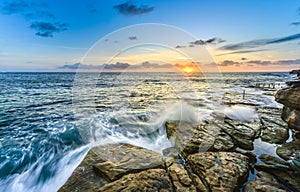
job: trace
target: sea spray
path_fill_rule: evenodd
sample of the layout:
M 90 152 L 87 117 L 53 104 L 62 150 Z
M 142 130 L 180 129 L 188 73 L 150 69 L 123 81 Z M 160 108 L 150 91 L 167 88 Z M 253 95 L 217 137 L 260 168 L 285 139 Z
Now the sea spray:
M 73 171 L 79 164 L 85 156 L 89 149 L 87 146 L 83 146 L 67 153 L 67 154 L 62 157 L 59 155 L 55 155 L 52 153 L 46 153 L 40 157 L 37 161 L 28 167 L 25 171 L 21 173 L 17 173 L 9 176 L 6 179 L 0 180 L 0 191 L 18 191 L 35 192 L 39 191 L 48 192 L 57 191 L 67 180 L 71 175 Z M 48 171 L 49 176 L 45 176 Z

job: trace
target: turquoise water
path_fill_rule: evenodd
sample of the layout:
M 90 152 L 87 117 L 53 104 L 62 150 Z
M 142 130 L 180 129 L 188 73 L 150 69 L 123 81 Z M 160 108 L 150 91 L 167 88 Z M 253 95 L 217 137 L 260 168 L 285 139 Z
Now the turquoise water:
M 89 74 L 61 73 L 0 73 L 0 191 L 57 191 L 64 183 L 84 156 L 90 146 L 114 142 L 126 142 L 145 147 L 160 152 L 164 148 L 171 145 L 166 138 L 162 128 L 165 121 L 169 119 L 195 121 L 199 122 L 210 118 L 214 111 L 222 109 L 222 102 L 228 97 L 233 101 L 240 101 L 264 106 L 281 107 L 274 100 L 273 95 L 266 91 L 254 89 L 248 86 L 258 83 L 274 82 L 278 83 L 277 88 L 284 86 L 283 82 L 292 79 L 288 73 L 229 73 L 205 76 L 197 74 L 187 76 L 175 73 L 113 73 Z M 246 98 L 242 98 L 242 93 L 245 89 Z

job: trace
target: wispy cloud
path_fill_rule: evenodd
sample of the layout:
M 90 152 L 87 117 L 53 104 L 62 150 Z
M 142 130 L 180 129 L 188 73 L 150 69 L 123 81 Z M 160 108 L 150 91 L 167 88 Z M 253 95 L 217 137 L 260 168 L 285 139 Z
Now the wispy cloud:
M 55 15 L 47 11 L 43 11 L 44 10 L 40 11 L 37 11 L 24 14 L 24 16 L 26 19 L 30 19 L 43 18 L 55 19 L 56 18 Z
M 296 26 L 300 25 L 300 21 L 296 22 L 292 22 L 291 25 L 295 25 Z
M 300 65 L 300 59 L 282 60 L 273 61 L 263 60 L 254 60 L 246 61 L 247 59 L 242 58 L 243 62 L 239 62 L 231 60 L 225 60 L 217 64 L 220 66 L 234 66 L 232 65 L 238 66 L 242 65 L 253 66 L 257 65 L 262 66 L 268 66 L 272 65 L 276 66 L 281 65 Z
M 297 34 L 296 34 L 288 36 L 278 38 L 264 39 L 255 40 L 243 42 L 241 43 L 225 45 L 225 46 L 218 48 L 221 50 L 231 50 L 231 51 L 243 49 L 255 48 L 266 45 L 281 43 L 295 40 L 300 39 L 300 33 L 299 33 Z
M 219 54 L 215 56 L 221 56 L 235 54 L 239 54 L 250 53 L 257 52 L 268 51 L 268 49 L 260 49 L 256 50 L 247 50 L 235 51 L 227 53 Z
M 213 37 L 215 38 L 211 38 L 207 40 L 201 40 L 201 39 L 191 42 L 188 43 L 188 45 L 178 45 L 174 48 L 181 48 L 192 47 L 205 45 L 212 44 L 219 44 L 225 42 L 225 40 L 222 40 L 224 39 Z
M 111 64 L 93 65 L 83 64 L 79 63 L 71 64 L 66 64 L 56 68 L 58 69 L 75 70 L 79 68 L 85 70 L 96 70 L 101 69 L 110 71 L 113 70 L 124 70 L 128 68 L 133 69 L 152 69 L 169 68 L 173 66 L 172 64 L 157 64 L 146 61 L 138 64 L 132 64 L 120 62 L 115 63 Z
M 120 13 L 127 16 L 132 16 L 136 15 L 145 14 L 153 11 L 154 9 L 154 7 L 150 7 L 146 5 L 142 5 L 140 6 L 129 3 L 131 2 L 126 2 L 114 6 L 113 8 L 117 10 Z
M 55 23 L 47 22 L 35 22 L 30 25 L 30 28 L 36 31 L 35 35 L 45 37 L 53 37 L 53 33 L 57 33 L 68 30 L 68 24 L 64 23 L 54 22 Z

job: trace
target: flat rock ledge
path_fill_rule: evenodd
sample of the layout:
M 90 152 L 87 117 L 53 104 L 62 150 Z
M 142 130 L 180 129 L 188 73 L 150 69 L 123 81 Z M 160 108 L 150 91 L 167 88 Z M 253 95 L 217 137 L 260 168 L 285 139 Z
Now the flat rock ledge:
M 163 150 L 163 156 L 156 152 L 140 147 L 127 144 L 110 144 L 91 148 L 86 156 L 67 181 L 59 190 L 60 192 L 85 191 L 89 192 L 96 191 L 178 191 L 182 192 L 187 191 L 203 192 L 220 191 L 238 191 L 242 189 L 246 191 L 275 191 L 298 190 L 296 176 L 289 176 L 283 172 L 293 175 L 295 173 L 290 168 L 288 163 L 293 155 L 299 152 L 300 138 L 296 129 L 293 133 L 293 141 L 287 142 L 289 130 L 285 122 L 280 119 L 281 110 L 273 108 L 256 108 L 258 118 L 250 122 L 242 122 L 225 117 L 221 118 L 216 113 L 214 121 L 195 124 L 187 122 L 171 121 L 166 122 L 165 126 L 168 139 L 173 143 L 172 147 Z M 259 157 L 266 164 L 256 164 L 256 155 L 250 152 L 254 148 L 253 141 L 258 138 L 272 144 L 280 144 L 276 152 L 283 159 L 275 160 L 270 157 L 263 156 Z M 249 171 L 255 167 L 258 172 L 255 180 L 245 185 Z M 240 149 L 248 151 L 243 153 Z M 283 178 L 289 178 L 288 182 Z M 281 172 L 277 170 L 278 166 Z
M 239 189 L 247 176 L 249 165 L 248 157 L 239 153 L 233 152 L 208 152 L 191 154 L 187 156 L 186 161 L 177 156 L 173 157 L 167 157 L 163 159 L 162 155 L 153 151 L 139 147 L 127 144 L 110 144 L 108 145 L 95 147 L 90 150 L 84 159 L 76 169 L 68 180 L 59 190 L 60 192 L 71 191 L 103 191 L 107 192 L 124 191 L 165 191 L 196 192 L 201 191 L 205 192 L 210 191 L 234 191 Z

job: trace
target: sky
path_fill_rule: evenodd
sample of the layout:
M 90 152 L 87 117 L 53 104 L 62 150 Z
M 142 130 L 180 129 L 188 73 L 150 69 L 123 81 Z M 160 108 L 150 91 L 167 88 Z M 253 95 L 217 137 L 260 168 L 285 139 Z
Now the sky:
M 178 69 L 183 69 L 187 72 L 194 70 L 196 65 L 203 69 L 207 69 L 211 66 L 218 70 L 226 72 L 286 71 L 300 68 L 300 0 L 280 0 L 272 1 L 250 0 L 232 0 L 228 1 L 220 0 L 132 0 L 128 1 L 110 0 L 7 0 L 0 0 L 0 71 L 73 71 L 79 68 L 90 70 L 100 69 L 110 71 L 126 70 L 131 71 L 172 71 Z

